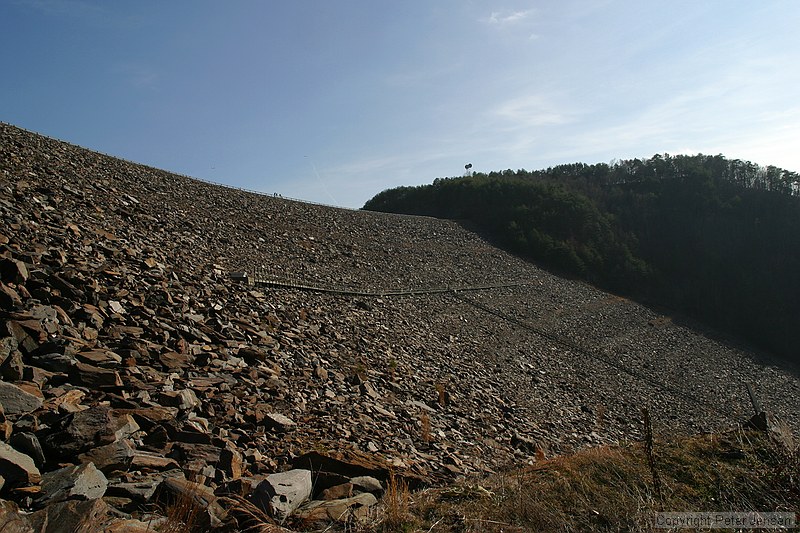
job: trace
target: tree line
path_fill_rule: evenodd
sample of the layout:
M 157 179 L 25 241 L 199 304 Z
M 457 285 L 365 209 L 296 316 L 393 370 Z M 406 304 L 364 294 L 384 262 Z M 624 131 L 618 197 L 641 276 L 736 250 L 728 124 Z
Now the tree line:
M 800 174 L 771 166 L 763 167 L 747 161 L 725 159 L 722 155 L 661 155 L 646 159 L 619 160 L 608 164 L 567 164 L 536 171 L 510 170 L 439 179 L 429 185 L 395 188 L 381 192 L 366 203 L 364 209 L 453 219 L 465 222 L 503 248 L 560 273 L 580 277 L 603 288 L 678 312 L 740 337 L 768 351 L 797 362 L 796 332 L 800 330 Z

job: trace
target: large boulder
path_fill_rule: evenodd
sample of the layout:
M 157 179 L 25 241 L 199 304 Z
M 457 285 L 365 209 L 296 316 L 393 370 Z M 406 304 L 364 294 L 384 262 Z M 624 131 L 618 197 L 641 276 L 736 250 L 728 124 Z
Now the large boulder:
M 43 509 L 29 515 L 29 520 L 34 525 L 34 530 L 40 533 L 92 533 L 103 530 L 102 526 L 108 516 L 109 506 L 101 499 L 95 499 L 86 501 L 69 500 L 52 504 Z
M 93 448 L 109 444 L 128 437 L 140 429 L 130 415 L 119 415 L 107 406 L 97 406 L 86 410 L 70 414 L 60 420 L 55 431 L 44 437 L 41 443 L 47 453 L 48 457 L 53 456 L 58 459 L 70 459 Z
M 257 487 L 253 495 L 254 503 L 279 521 L 283 521 L 310 497 L 313 488 L 312 484 L 311 471 L 303 469 L 295 469 L 285 472 L 268 475 Z
M 91 500 L 100 498 L 105 494 L 108 484 L 107 480 L 103 473 L 95 467 L 94 463 L 88 463 L 76 466 L 70 466 L 46 473 L 42 476 L 41 494 L 37 500 L 38 504 L 43 506 L 49 504 L 70 499 Z

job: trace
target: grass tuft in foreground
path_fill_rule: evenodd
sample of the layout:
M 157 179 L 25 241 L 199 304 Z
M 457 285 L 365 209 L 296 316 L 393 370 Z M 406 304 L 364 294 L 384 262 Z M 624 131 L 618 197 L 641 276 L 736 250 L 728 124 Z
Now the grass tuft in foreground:
M 730 432 L 654 441 L 650 457 L 643 443 L 621 446 L 603 446 L 539 462 L 532 466 L 509 471 L 478 481 L 411 494 L 407 513 L 398 513 L 383 523 L 383 531 L 472 531 L 477 532 L 554 531 L 651 531 L 656 511 L 773 511 L 796 512 L 800 509 L 800 456 L 796 447 L 791 449 L 756 431 L 735 430 Z M 655 470 L 660 488 L 660 495 L 653 485 Z

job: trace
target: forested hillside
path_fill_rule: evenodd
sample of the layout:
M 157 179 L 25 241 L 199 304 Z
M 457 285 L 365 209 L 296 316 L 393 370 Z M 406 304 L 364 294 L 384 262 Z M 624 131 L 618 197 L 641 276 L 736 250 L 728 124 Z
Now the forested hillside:
M 578 276 L 607 289 L 666 307 L 741 337 L 788 360 L 798 361 L 795 334 L 800 328 L 800 174 L 719 156 L 671 156 L 664 154 L 645 160 L 634 159 L 607 164 L 570 164 L 537 171 L 506 171 L 435 180 L 432 185 L 385 190 L 366 203 L 363 209 L 433 216 L 465 221 L 511 251 L 560 272 Z

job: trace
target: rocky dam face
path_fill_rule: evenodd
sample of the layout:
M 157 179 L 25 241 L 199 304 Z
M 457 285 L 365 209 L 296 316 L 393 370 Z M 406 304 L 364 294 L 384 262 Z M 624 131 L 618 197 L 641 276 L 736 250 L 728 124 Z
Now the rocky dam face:
M 686 433 L 731 427 L 754 414 L 745 384 L 749 384 L 763 407 L 779 414 L 796 433 L 800 426 L 800 378 L 756 354 L 626 299 L 550 273 L 502 251 L 452 221 L 331 208 L 215 185 L 106 156 L 4 124 L 0 125 L 0 473 L 1 524 L 19 523 L 19 530 L 92 512 L 118 522 L 127 513 L 130 528 L 146 507 L 167 492 L 201 491 L 209 501 L 226 492 L 249 498 L 272 476 L 306 468 L 315 476 L 331 475 L 312 490 L 350 483 L 355 488 L 336 501 L 379 493 L 390 469 L 414 484 L 444 483 L 461 476 L 479 475 L 590 446 L 642 438 L 642 408 L 648 408 L 656 433 Z M 225 511 L 208 504 L 209 528 Z M 22 519 L 16 508 L 32 511 Z

